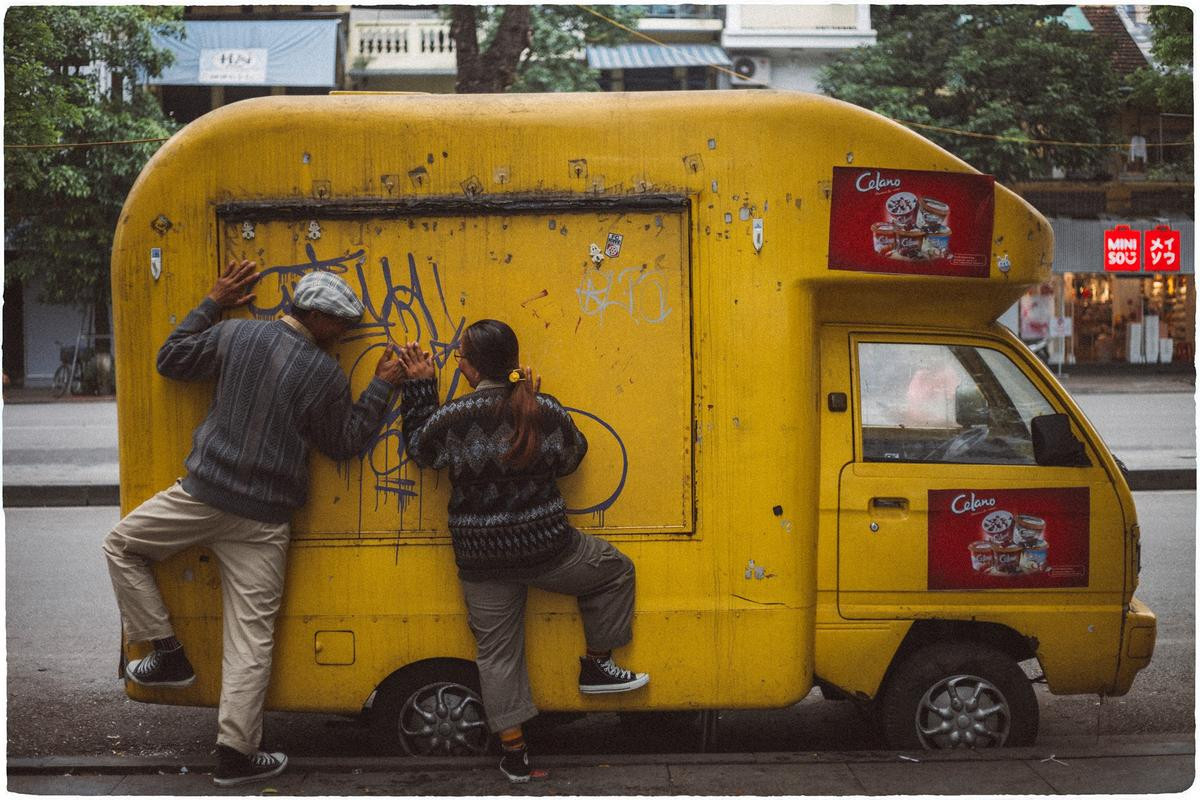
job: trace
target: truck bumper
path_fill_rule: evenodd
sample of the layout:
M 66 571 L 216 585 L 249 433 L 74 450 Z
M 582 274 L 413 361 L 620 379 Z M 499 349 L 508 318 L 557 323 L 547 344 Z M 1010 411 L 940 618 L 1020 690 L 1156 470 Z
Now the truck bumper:
M 1130 689 L 1136 673 L 1148 665 L 1152 656 L 1156 640 L 1157 619 L 1154 613 L 1141 601 L 1136 598 L 1131 598 L 1126 615 L 1117 675 L 1113 688 L 1109 695 L 1114 696 L 1121 696 L 1127 693 Z

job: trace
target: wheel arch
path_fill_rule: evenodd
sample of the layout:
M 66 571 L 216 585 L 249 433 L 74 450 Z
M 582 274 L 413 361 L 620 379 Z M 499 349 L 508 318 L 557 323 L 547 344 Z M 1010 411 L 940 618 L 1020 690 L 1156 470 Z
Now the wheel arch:
M 436 676 L 451 671 L 465 670 L 473 677 L 475 685 L 478 686 L 478 669 L 475 662 L 468 659 L 449 657 L 433 657 L 412 662 L 394 670 L 382 680 L 378 684 L 364 701 L 363 712 L 368 715 L 375 702 L 382 693 L 394 687 L 401 686 L 407 683 L 421 680 L 426 675 Z
M 1007 655 L 1018 663 L 1036 657 L 1038 645 L 1036 637 L 1027 636 L 1004 624 L 969 620 L 924 619 L 915 621 L 906 634 L 888 666 L 872 699 L 878 699 L 885 691 L 896 670 L 911 654 L 928 645 L 944 642 L 971 642 L 987 645 Z

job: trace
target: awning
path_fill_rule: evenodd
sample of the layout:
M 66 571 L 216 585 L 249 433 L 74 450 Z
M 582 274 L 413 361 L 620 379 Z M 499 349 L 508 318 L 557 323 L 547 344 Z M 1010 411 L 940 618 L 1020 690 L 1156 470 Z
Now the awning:
M 336 87 L 337 38 L 339 21 L 335 19 L 309 20 L 185 21 L 185 39 L 154 35 L 154 46 L 169 49 L 175 56 L 175 62 L 150 83 L 167 85 L 226 85 Z
M 1054 273 L 1104 273 L 1104 234 L 1106 230 L 1115 229 L 1117 225 L 1127 225 L 1136 231 L 1142 232 L 1153 229 L 1165 221 L 1144 219 L 1086 220 L 1063 218 L 1048 218 L 1055 237 Z M 1170 228 L 1180 232 L 1180 274 L 1195 274 L 1194 223 L 1191 219 L 1172 219 L 1164 223 Z M 1152 274 L 1153 270 L 1138 272 L 1107 273 L 1118 276 L 1143 277 L 1147 274 Z
M 721 47 L 711 44 L 652 45 L 647 44 L 627 44 L 613 47 L 601 46 L 587 46 L 587 58 L 589 67 L 603 70 L 687 67 L 694 66 L 732 66 L 731 60 Z

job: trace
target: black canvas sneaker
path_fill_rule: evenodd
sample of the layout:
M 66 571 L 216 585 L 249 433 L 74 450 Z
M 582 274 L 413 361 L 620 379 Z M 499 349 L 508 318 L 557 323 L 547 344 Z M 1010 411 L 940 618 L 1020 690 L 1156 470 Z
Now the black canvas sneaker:
M 617 693 L 634 690 L 646 685 L 650 679 L 647 673 L 634 673 L 618 666 L 610 657 L 603 660 L 598 660 L 587 657 L 580 657 L 581 664 L 579 682 L 579 692 L 589 694 Z
M 261 751 L 247 755 L 227 746 L 217 744 L 218 759 L 213 781 L 218 786 L 225 787 L 234 786 L 249 782 L 271 778 L 283 772 L 287 765 L 287 756 L 281 752 L 269 753 Z
M 140 685 L 155 687 L 182 688 L 192 685 L 195 680 L 195 673 L 182 648 L 169 651 L 152 650 L 146 657 L 129 662 L 125 669 L 125 677 Z
M 544 770 L 531 768 L 528 755 L 528 750 L 525 746 L 518 750 L 504 751 L 500 764 L 500 771 L 513 783 L 526 783 L 532 780 L 542 780 L 548 777 L 548 772 Z

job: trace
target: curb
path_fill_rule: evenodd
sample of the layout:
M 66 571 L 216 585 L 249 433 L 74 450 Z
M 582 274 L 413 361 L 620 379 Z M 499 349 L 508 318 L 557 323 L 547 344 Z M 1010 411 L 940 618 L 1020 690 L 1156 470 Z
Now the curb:
M 3 485 L 3 507 L 10 508 L 109 506 L 120 506 L 119 484 L 63 484 L 59 485 Z M 1129 471 L 1126 477 L 1131 491 L 1196 490 L 1196 469 L 1145 469 Z
M 3 505 L 7 508 L 87 506 L 115 506 L 120 504 L 119 495 L 119 486 L 115 484 L 91 484 L 33 485 L 14 485 L 4 484 L 3 489 Z
M 992 750 L 918 751 L 862 751 L 636 754 L 606 755 L 547 755 L 539 758 L 547 767 L 599 767 L 649 765 L 673 765 L 780 766 L 808 764 L 927 762 L 1011 762 L 1015 761 L 1180 756 L 1195 756 L 1194 740 L 1188 739 L 1129 741 L 1114 736 L 1115 741 L 1088 741 L 1076 744 L 1066 741 L 1049 741 L 1040 745 Z M 8 758 L 8 775 L 60 774 L 77 772 L 91 774 L 138 774 L 179 773 L 182 767 L 191 772 L 210 772 L 214 758 L 193 754 L 171 761 L 162 757 L 54 756 L 39 758 Z M 333 774 L 363 772 L 444 772 L 494 768 L 495 756 L 456 757 L 452 758 L 378 756 L 357 758 L 289 757 L 289 771 Z

